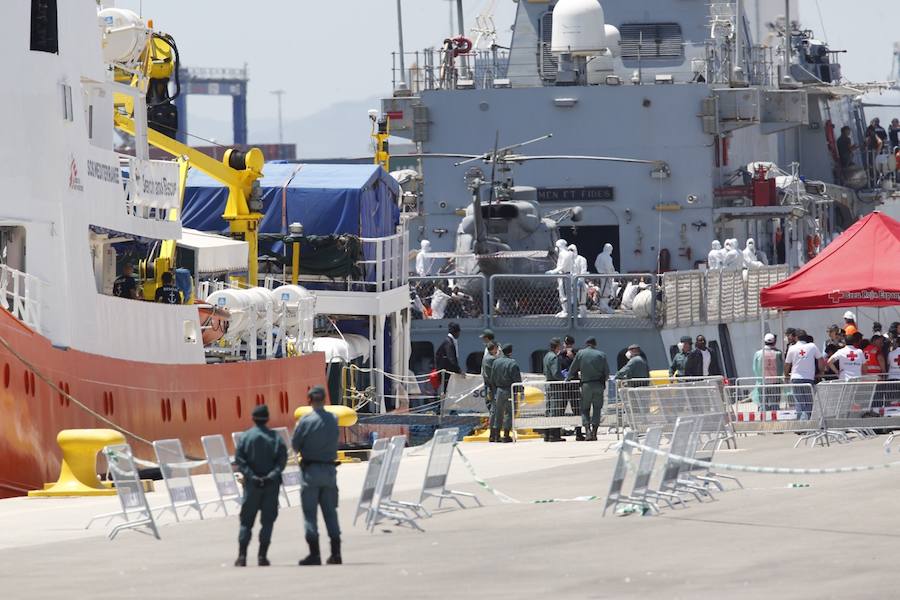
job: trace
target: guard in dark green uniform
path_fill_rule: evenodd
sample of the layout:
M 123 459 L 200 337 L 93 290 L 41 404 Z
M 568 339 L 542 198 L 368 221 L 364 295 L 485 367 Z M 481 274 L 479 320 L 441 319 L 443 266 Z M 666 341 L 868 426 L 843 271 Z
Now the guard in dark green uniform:
M 673 358 L 669 371 L 670 375 L 677 377 L 681 377 L 685 376 L 685 369 L 687 365 L 687 360 L 692 348 L 692 340 L 690 336 L 682 336 L 679 345 L 679 351 Z
M 560 381 L 564 379 L 561 368 L 559 356 L 561 341 L 557 338 L 553 338 L 550 343 L 549 350 L 544 356 L 542 362 L 543 374 L 547 382 Z M 552 417 L 563 416 L 565 412 L 565 405 L 560 399 L 560 393 L 549 385 L 545 393 L 546 411 L 547 416 Z M 543 431 L 544 442 L 561 442 L 565 441 L 561 436 L 561 428 L 550 428 Z
M 486 352 L 482 362 L 481 374 L 483 379 L 485 392 L 485 400 L 489 417 L 493 412 L 493 406 L 495 391 L 491 378 L 492 368 L 494 362 L 499 354 L 499 347 L 495 342 L 491 341 L 486 345 Z
M 318 507 L 321 509 L 331 544 L 331 555 L 327 560 L 327 564 L 342 564 L 340 533 L 337 513 L 338 493 L 336 478 L 337 455 L 339 431 L 336 417 L 324 409 L 325 389 L 321 386 L 315 386 L 309 392 L 309 399 L 312 412 L 301 418 L 293 434 L 292 448 L 300 454 L 302 475 L 301 501 L 305 524 L 305 537 L 309 547 L 309 555 L 298 563 L 302 565 L 321 565 L 321 558 L 317 520 Z
M 503 345 L 503 356 L 496 358 L 491 368 L 491 381 L 495 387 L 496 393 L 490 425 L 491 431 L 489 441 L 509 443 L 513 441 L 510 434 L 512 425 L 512 407 L 511 402 L 512 394 L 511 390 L 513 383 L 522 382 L 519 366 L 511 356 L 513 349 L 512 344 Z M 501 427 L 505 435 L 501 441 L 500 434 Z
M 266 404 L 254 408 L 252 415 L 255 426 L 242 433 L 236 448 L 235 459 L 239 472 L 243 475 L 244 493 L 240 514 L 239 554 L 234 566 L 246 566 L 246 554 L 257 512 L 261 513 L 260 523 L 258 562 L 259 566 L 269 566 L 267 551 L 270 544 L 273 526 L 278 514 L 278 498 L 282 475 L 287 459 L 287 449 L 281 437 L 266 425 L 269 419 L 269 412 Z
M 593 337 L 586 340 L 586 347 L 578 351 L 566 377 L 566 381 L 580 378 L 582 395 L 581 404 L 582 423 L 588 433 L 587 441 L 596 441 L 604 398 L 606 384 L 609 377 L 609 366 L 605 353 L 596 349 L 596 341 Z
M 629 387 L 639 387 L 648 385 L 650 376 L 648 364 L 641 354 L 641 350 L 638 344 L 632 344 L 627 347 L 626 357 L 628 361 L 616 374 L 616 380 L 637 380 L 629 382 Z

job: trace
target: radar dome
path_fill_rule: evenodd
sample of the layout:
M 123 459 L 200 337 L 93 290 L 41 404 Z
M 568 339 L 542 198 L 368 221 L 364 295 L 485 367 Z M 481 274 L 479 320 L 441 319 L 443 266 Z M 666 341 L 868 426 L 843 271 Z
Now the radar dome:
M 598 0 L 560 0 L 553 9 L 551 52 L 558 54 L 566 53 L 574 55 L 588 56 L 600 54 L 607 47 L 604 12 Z

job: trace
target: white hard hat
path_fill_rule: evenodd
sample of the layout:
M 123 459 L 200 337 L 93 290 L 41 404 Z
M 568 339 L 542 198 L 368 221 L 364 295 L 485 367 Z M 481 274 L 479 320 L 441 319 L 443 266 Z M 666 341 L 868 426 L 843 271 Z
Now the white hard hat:
M 856 319 L 855 315 L 851 310 L 850 312 L 849 310 L 844 313 L 843 318 L 846 320 L 854 321 L 855 323 Z

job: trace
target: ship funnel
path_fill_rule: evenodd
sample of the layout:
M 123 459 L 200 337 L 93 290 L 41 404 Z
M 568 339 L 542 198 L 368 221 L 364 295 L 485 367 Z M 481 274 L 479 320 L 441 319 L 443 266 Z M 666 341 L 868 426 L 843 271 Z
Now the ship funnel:
M 610 46 L 607 40 L 604 14 L 601 4 L 596 0 L 560 0 L 553 9 L 551 52 L 555 54 L 569 54 L 573 56 L 594 56 L 602 53 Z

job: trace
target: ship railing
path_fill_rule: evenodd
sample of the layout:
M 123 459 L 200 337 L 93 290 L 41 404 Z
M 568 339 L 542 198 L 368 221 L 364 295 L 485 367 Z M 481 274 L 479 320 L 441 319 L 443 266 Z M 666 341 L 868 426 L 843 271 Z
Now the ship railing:
M 408 274 L 407 269 L 409 249 L 408 232 L 404 230 L 391 236 L 376 238 L 361 238 L 363 259 L 357 263 L 364 273 L 365 281 L 353 283 L 362 285 L 361 291 L 380 292 L 392 290 L 404 286 L 408 283 Z
M 41 294 L 43 282 L 33 275 L 11 268 L 4 264 L 0 264 L 0 306 L 26 325 L 37 332 L 41 332 L 41 317 L 42 313 Z
M 404 230 L 391 236 L 372 238 L 359 238 L 361 245 L 361 258 L 356 263 L 360 275 L 353 277 L 335 278 L 300 273 L 298 283 L 312 289 L 377 293 L 389 291 L 406 286 L 408 282 L 408 255 L 409 249 L 408 232 Z M 290 268 L 279 274 L 284 281 L 290 281 Z M 301 255 L 300 260 L 302 266 L 303 260 Z
M 573 314 L 578 328 L 624 328 L 628 329 L 643 328 L 651 329 L 657 327 L 656 309 L 658 288 L 656 275 L 651 273 L 600 275 L 591 274 L 574 277 L 572 283 L 573 294 L 572 303 L 575 308 Z
M 662 313 L 664 326 L 676 327 L 753 320 L 759 319 L 763 311 L 767 317 L 774 317 L 774 312 L 762 309 L 759 303 L 760 291 L 788 277 L 791 269 L 786 265 L 775 265 L 735 271 L 720 270 L 667 272 L 663 276 L 662 288 L 664 304 Z
M 491 324 L 497 327 L 544 328 L 557 329 L 569 327 L 571 321 L 573 304 L 573 278 L 568 275 L 538 274 L 530 275 L 493 275 L 489 280 L 490 318 Z
M 447 321 L 455 321 L 465 330 L 474 330 L 483 328 L 487 325 L 488 303 L 488 289 L 487 280 L 483 275 L 410 277 L 409 284 L 411 294 L 413 327 L 417 329 L 445 329 Z
M 456 89 L 489 89 L 507 80 L 509 61 L 509 53 L 504 50 L 477 50 L 454 57 L 441 48 L 427 48 L 423 50 L 403 53 L 402 70 L 400 53 L 392 52 L 392 89 L 399 90 L 401 82 L 412 95 L 425 91 Z

